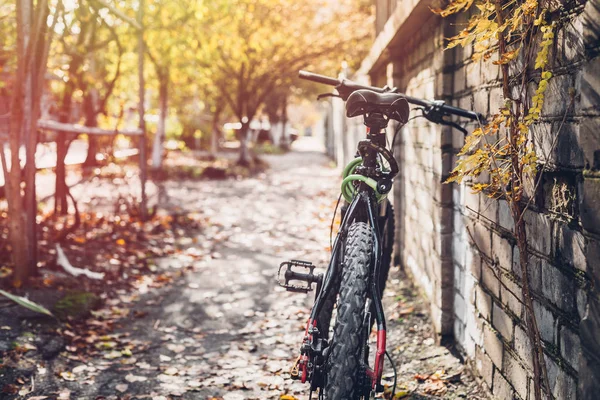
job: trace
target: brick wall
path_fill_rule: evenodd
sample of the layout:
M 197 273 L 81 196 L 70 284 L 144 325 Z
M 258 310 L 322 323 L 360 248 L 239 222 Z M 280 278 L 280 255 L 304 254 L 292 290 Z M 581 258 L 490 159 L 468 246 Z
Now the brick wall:
M 443 185 L 456 160 L 456 154 L 463 144 L 462 134 L 416 119 L 407 124 L 394 149 L 401 168 L 394 189 L 397 223 L 397 259 L 410 271 L 430 302 L 434 325 L 439 337 L 452 339 L 498 399 L 533 399 L 531 348 L 525 329 L 518 253 L 513 235 L 514 225 L 506 202 L 472 194 L 468 185 Z M 554 78 L 549 85 L 543 119 L 531 132 L 539 158 L 548 167 L 539 190 L 525 216 L 532 255 L 530 270 L 536 316 L 544 343 L 549 379 L 557 399 L 594 399 L 600 391 L 600 302 L 597 287 L 600 279 L 600 0 L 574 2 L 575 19 L 558 34 L 551 58 Z M 488 114 L 497 110 L 502 102 L 498 68 L 470 62 L 470 49 L 442 51 L 444 39 L 452 35 L 456 28 L 467 21 L 467 16 L 443 20 L 430 14 L 413 22 L 407 10 L 396 10 L 396 21 L 405 21 L 378 60 L 367 67 L 372 84 L 392 84 L 414 97 L 442 99 L 454 105 Z M 344 153 L 355 143 L 355 132 L 344 140 Z M 569 104 L 569 91 L 576 94 L 574 104 Z M 558 145 L 550 152 L 554 140 Z

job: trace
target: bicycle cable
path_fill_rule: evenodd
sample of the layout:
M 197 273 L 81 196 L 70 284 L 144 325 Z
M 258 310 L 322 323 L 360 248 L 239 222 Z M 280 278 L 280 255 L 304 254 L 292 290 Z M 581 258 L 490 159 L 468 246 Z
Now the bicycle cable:
M 392 141 L 392 145 L 391 150 L 393 154 L 394 151 L 396 138 L 399 132 L 401 131 L 402 127 L 406 126 L 411 120 L 421 117 L 423 117 L 423 115 L 415 115 L 407 120 L 405 124 L 399 124 L 399 122 L 396 126 L 394 135 Z M 418 110 L 418 108 L 414 108 L 413 110 Z
M 397 382 L 397 372 L 395 364 L 390 355 L 388 351 L 386 350 L 385 354 L 390 362 L 391 363 L 394 375 L 394 381 L 391 395 L 390 399 L 394 399 Z
M 330 228 L 330 250 L 332 253 L 333 249 L 333 245 L 332 241 L 333 229 L 335 221 L 335 216 L 336 218 L 338 208 L 341 200 L 342 194 L 341 192 L 340 194 L 337 201 L 333 215 Z

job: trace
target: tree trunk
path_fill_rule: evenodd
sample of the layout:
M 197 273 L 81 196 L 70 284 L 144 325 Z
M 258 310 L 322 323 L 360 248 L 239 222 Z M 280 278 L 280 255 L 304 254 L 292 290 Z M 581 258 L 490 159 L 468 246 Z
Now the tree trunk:
M 238 164 L 239 165 L 247 167 L 251 165 L 251 160 L 249 148 L 249 121 L 245 122 L 242 122 L 242 126 L 240 132 L 240 151 L 239 155 Z
M 98 113 L 98 90 L 92 87 L 84 100 L 84 104 L 85 126 L 90 127 L 97 127 L 98 123 L 97 119 Z M 86 167 L 93 167 L 98 165 L 96 158 L 96 154 L 98 150 L 98 138 L 93 135 L 88 135 L 88 147 L 86 159 L 83 165 Z M 93 73 L 94 60 L 93 59 L 89 66 Z
M 88 146 L 86 158 L 83 164 L 84 167 L 93 167 L 98 165 L 97 158 L 96 160 L 96 155 L 98 151 L 98 139 L 91 134 L 88 138 Z M 86 126 L 93 127 L 97 127 L 97 122 L 96 124 L 88 123 L 86 119 Z
M 163 155 L 163 145 L 166 134 L 166 121 L 168 114 L 168 87 L 169 81 L 168 72 L 159 77 L 159 120 L 156 134 L 153 145 L 152 158 L 152 169 L 157 170 L 161 167 Z
M 210 155 L 215 159 L 218 149 L 218 138 L 220 130 L 219 127 L 220 115 L 222 111 L 222 106 L 218 104 L 213 115 L 212 124 L 211 140 L 210 147 Z
M 57 155 L 56 160 L 56 168 L 55 172 L 56 176 L 55 189 L 55 196 L 54 213 L 58 215 L 66 215 L 68 211 L 66 179 L 66 172 L 65 161 L 68 150 L 68 144 L 65 132 L 58 132 L 56 139 L 56 151 Z
M 280 148 L 287 150 L 289 149 L 289 139 L 286 134 L 287 116 L 287 95 L 284 99 L 282 103 L 281 116 L 281 131 Z
M 19 286 L 26 282 L 29 275 L 28 266 L 28 246 L 25 228 L 25 219 L 23 199 L 21 192 L 21 169 L 19 157 L 19 151 L 24 120 L 24 106 L 26 71 L 27 60 L 25 58 L 24 28 L 25 22 L 28 18 L 27 13 L 28 8 L 26 2 L 17 2 L 17 71 L 11 104 L 10 133 L 11 166 L 8 179 L 5 183 L 7 195 L 9 218 L 9 237 L 12 250 L 12 259 L 14 266 L 14 285 Z
M 50 14 L 50 10 L 47 3 L 38 2 L 38 8 L 39 15 L 35 16 L 36 22 L 36 27 L 31 29 L 29 46 L 33 49 L 30 66 L 27 70 L 28 79 L 27 92 L 28 116 L 24 119 L 26 132 L 25 136 L 26 154 L 25 185 L 24 195 L 25 199 L 25 215 L 28 255 L 28 264 L 24 279 L 34 274 L 37 269 L 38 251 L 37 242 L 37 229 L 36 164 L 35 158 L 38 140 L 37 122 L 41 113 L 41 100 L 43 96 L 48 55 L 57 19 L 58 11 L 54 15 L 52 27 L 48 27 L 45 22 Z M 34 14 L 32 9 L 29 14 Z
M 55 196 L 54 213 L 57 215 L 66 215 L 68 211 L 65 158 L 68 151 L 69 143 L 67 139 L 67 133 L 58 131 L 56 139 L 56 154 L 57 152 L 55 175 L 56 175 L 55 190 Z M 72 102 L 72 96 L 74 89 L 74 85 L 71 80 L 66 83 L 65 90 L 63 94 L 62 104 L 59 118 L 59 122 L 66 123 L 70 122 L 70 118 Z

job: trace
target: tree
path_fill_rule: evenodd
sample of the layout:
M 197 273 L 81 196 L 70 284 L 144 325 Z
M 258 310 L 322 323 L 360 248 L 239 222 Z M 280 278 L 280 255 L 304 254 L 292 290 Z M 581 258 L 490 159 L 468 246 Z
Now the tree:
M 158 88 L 158 104 L 159 114 L 158 125 L 154 140 L 152 152 L 152 169 L 160 168 L 162 161 L 163 144 L 166 134 L 166 123 L 168 115 L 170 88 L 174 80 L 184 81 L 185 75 L 194 73 L 186 69 L 190 64 L 190 44 L 195 40 L 194 35 L 185 35 L 179 34 L 185 29 L 194 32 L 191 22 L 197 23 L 198 2 L 191 0 L 180 1 L 158 0 L 152 0 L 148 5 L 145 39 L 147 47 L 147 53 L 154 67 Z
M 52 24 L 48 28 L 47 21 L 51 12 L 47 0 L 35 1 L 17 1 L 15 10 L 16 28 L 14 34 L 16 38 L 15 47 L 16 68 L 12 85 L 13 92 L 10 109 L 9 139 L 11 154 L 11 166 L 9 171 L 3 148 L 0 152 L 0 157 L 5 177 L 5 187 L 8 201 L 10 241 L 12 249 L 12 259 L 14 266 L 14 286 L 21 286 L 33 274 L 36 262 L 37 242 L 36 235 L 35 164 L 35 148 L 37 144 L 37 122 L 40 112 L 40 100 L 43 88 L 49 49 L 58 17 L 62 10 L 61 1 L 53 10 Z M 26 146 L 25 191 L 21 190 L 22 173 L 18 154 L 22 141 Z
M 198 51 L 210 78 L 238 120 L 242 123 L 238 164 L 247 165 L 251 163 L 248 132 L 250 123 L 274 93 L 275 89 L 291 87 L 298 70 L 309 65 L 317 65 L 326 60 L 337 60 L 336 65 L 344 58 L 355 58 L 357 52 L 365 51 L 369 33 L 365 27 L 364 14 L 358 13 L 354 3 L 350 1 L 337 2 L 334 10 L 326 1 L 313 0 L 301 2 L 289 0 L 226 0 L 207 4 L 209 18 L 204 26 L 209 27 Z
M 108 21 L 99 11 L 95 2 L 82 1 L 72 9 L 68 10 L 70 18 L 63 18 L 63 26 L 61 34 L 53 53 L 54 73 L 64 78 L 62 88 L 55 87 L 60 105 L 58 111 L 59 122 L 68 123 L 76 123 L 83 119 L 84 126 L 97 128 L 99 113 L 107 113 L 107 103 L 113 93 L 121 71 L 121 60 L 125 50 L 121 42 L 123 38 L 130 39 L 132 35 L 127 36 L 125 32 L 118 32 L 114 25 L 118 25 L 118 20 Z M 78 135 L 59 131 L 56 138 L 57 153 L 55 203 L 55 213 L 63 215 L 68 214 L 68 204 L 67 199 L 69 191 L 66 182 L 65 159 L 71 142 Z M 88 139 L 88 154 L 84 165 L 95 165 L 98 139 L 91 134 Z M 72 112 L 78 106 L 82 106 L 82 118 Z

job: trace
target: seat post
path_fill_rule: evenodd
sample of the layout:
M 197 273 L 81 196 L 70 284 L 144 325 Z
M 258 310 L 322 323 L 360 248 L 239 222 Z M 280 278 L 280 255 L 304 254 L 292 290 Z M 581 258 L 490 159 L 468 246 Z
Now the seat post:
M 385 133 L 383 132 L 387 126 L 388 120 L 383 114 L 379 113 L 370 113 L 364 115 L 364 123 L 369 129 L 368 137 L 372 142 L 378 146 L 385 147 Z

